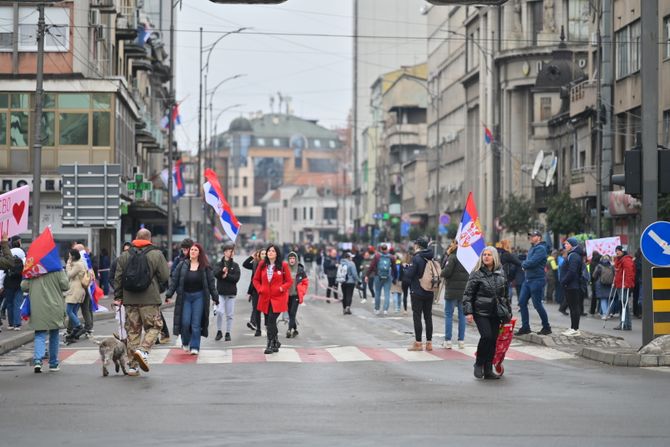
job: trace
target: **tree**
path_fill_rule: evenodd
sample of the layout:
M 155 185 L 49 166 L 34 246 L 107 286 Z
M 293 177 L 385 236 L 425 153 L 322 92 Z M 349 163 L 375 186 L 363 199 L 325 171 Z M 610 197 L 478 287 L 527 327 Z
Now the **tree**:
M 567 235 L 573 233 L 580 233 L 584 231 L 585 221 L 585 216 L 583 210 L 571 198 L 569 192 L 565 191 L 549 198 L 547 202 L 547 220 L 548 228 L 556 234 L 563 234 Z
M 520 233 L 525 233 L 530 230 L 536 217 L 536 212 L 531 201 L 523 196 L 518 196 L 512 193 L 508 199 L 503 202 L 503 211 L 500 217 L 500 221 L 503 226 L 514 235 L 514 246 L 516 246 L 516 235 Z

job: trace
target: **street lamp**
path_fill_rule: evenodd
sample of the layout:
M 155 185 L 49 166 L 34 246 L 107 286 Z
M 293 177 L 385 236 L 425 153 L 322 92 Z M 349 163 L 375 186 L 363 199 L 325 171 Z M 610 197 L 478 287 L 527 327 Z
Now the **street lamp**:
M 211 146 L 212 143 L 214 122 L 213 121 L 213 112 L 212 108 L 213 106 L 214 96 L 218 88 L 226 82 L 246 76 L 246 74 L 237 74 L 226 78 L 219 82 L 209 93 L 209 136 L 206 132 L 205 138 L 205 142 L 209 141 L 209 145 L 207 147 Z M 205 91 L 205 95 L 209 92 Z M 204 129 L 207 131 L 207 128 Z M 204 158 L 207 159 L 207 156 Z

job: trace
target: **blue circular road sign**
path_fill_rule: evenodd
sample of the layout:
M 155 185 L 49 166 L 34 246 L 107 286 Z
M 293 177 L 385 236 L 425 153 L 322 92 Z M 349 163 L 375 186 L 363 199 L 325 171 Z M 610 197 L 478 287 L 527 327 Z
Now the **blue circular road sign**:
M 645 258 L 652 264 L 659 267 L 670 267 L 670 222 L 664 221 L 658 221 L 649 225 L 642 234 L 640 242 L 640 248 Z

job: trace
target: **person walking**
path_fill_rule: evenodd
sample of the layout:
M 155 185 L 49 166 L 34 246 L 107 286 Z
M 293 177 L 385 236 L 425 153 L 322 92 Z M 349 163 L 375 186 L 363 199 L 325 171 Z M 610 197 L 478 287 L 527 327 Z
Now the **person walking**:
M 375 255 L 374 247 L 370 246 L 363 254 L 359 273 L 362 280 L 359 286 L 362 293 L 362 297 L 360 301 L 361 304 L 365 304 L 367 301 L 367 295 L 368 289 L 374 299 L 374 290 L 372 282 L 368 283 L 366 280 L 368 273 L 370 265 Z
M 151 232 L 144 228 L 138 231 L 130 249 L 122 254 L 118 259 L 114 283 L 115 303 L 119 306 L 124 305 L 126 314 L 125 327 L 127 334 L 127 344 L 128 356 L 132 359 L 129 365 L 128 376 L 138 376 L 140 367 L 145 373 L 149 371 L 149 355 L 152 347 L 160 335 L 163 322 L 160 313 L 160 285 L 168 281 L 169 277 L 169 272 L 167 260 L 159 249 L 151 243 Z M 141 336 L 144 328 L 144 337 Z
M 21 289 L 22 273 L 26 259 L 26 255 L 21 246 L 21 238 L 14 235 L 11 239 L 7 240 L 5 245 L 6 251 L 3 251 L 3 255 L 0 259 L 0 269 L 5 270 L 4 283 L 4 300 L 7 314 L 8 326 L 9 330 L 19 331 L 21 327 L 20 307 L 23 299 L 23 293 Z
M 611 262 L 611 258 L 607 255 L 602 255 L 598 264 L 595 268 L 592 275 L 592 281 L 595 285 L 594 299 L 598 299 L 600 308 L 601 319 L 604 320 L 608 319 L 609 303 L 609 299 L 611 295 L 611 291 L 615 275 L 615 269 Z
M 615 249 L 616 256 L 615 259 L 615 272 L 614 285 L 616 296 L 620 310 L 620 324 L 613 330 L 623 330 L 628 331 L 632 330 L 632 324 L 630 316 L 630 306 L 632 299 L 632 290 L 635 286 L 636 270 L 633 258 L 619 245 Z
M 427 265 L 427 261 L 431 261 L 434 255 L 433 250 L 428 248 L 429 242 L 426 237 L 420 237 L 414 242 L 415 252 L 412 261 L 403 278 L 403 282 L 408 283 L 410 290 L 413 315 L 415 342 L 407 349 L 410 351 L 422 351 L 424 347 L 422 343 L 422 335 L 423 331 L 422 322 L 422 315 L 425 323 L 426 341 L 425 346 L 425 351 L 432 351 L 432 336 L 433 332 L 432 317 L 432 308 L 434 296 L 434 292 L 423 289 L 420 283 L 420 279 L 423 275 Z
M 558 251 L 554 250 L 547 256 L 547 262 L 545 268 L 545 278 L 546 284 L 545 303 L 552 303 L 554 300 L 556 285 L 558 278 L 558 263 L 555 256 L 558 256 Z
M 181 336 L 182 349 L 192 355 L 198 355 L 200 350 L 201 337 L 208 338 L 210 298 L 218 307 L 220 303 L 213 272 L 203 248 L 199 243 L 194 243 L 189 252 L 189 259 L 182 261 L 173 275 L 173 279 L 166 293 L 166 302 L 177 292 L 174 310 L 173 333 Z
M 293 282 L 287 262 L 282 261 L 280 249 L 276 245 L 272 244 L 267 247 L 265 259 L 259 264 L 253 278 L 253 283 L 259 295 L 258 304 L 258 309 L 266 315 L 267 344 L 264 354 L 270 354 L 278 352 L 281 345 L 278 339 L 277 319 L 280 313 L 288 310 L 288 293 Z
M 323 264 L 323 270 L 327 278 L 327 282 L 328 284 L 326 292 L 326 303 L 330 303 L 331 292 L 335 300 L 339 299 L 338 298 L 338 285 L 336 281 L 338 261 L 337 260 L 337 252 L 335 248 L 330 248 L 328 252 L 327 256 L 324 257 Z
M 71 343 L 80 338 L 86 331 L 79 319 L 77 314 L 81 304 L 86 297 L 86 292 L 91 280 L 86 264 L 81 258 L 79 250 L 71 249 L 69 253 L 69 257 L 66 266 L 66 272 L 69 284 L 69 288 L 65 295 L 66 311 L 68 319 L 68 332 L 65 339 L 66 343 Z
M 542 239 L 542 232 L 535 230 L 528 233 L 529 238 L 532 246 L 529 251 L 526 259 L 521 263 L 525 274 L 525 279 L 521 288 L 519 299 L 519 304 L 522 321 L 522 325 L 515 335 L 522 335 L 531 333 L 529 318 L 528 305 L 529 300 L 531 299 L 536 310 L 541 319 L 542 324 L 542 328 L 537 335 L 548 335 L 552 333 L 547 314 L 542 302 L 544 295 L 545 276 L 544 269 L 547 259 L 547 244 Z
M 222 333 L 223 319 L 225 316 L 226 324 L 225 341 L 231 341 L 231 334 L 234 314 L 235 300 L 237 293 L 237 284 L 240 278 L 241 273 L 239 265 L 234 260 L 234 243 L 231 242 L 224 245 L 223 250 L 223 256 L 218 264 L 214 268 L 219 298 L 216 310 L 216 317 L 217 333 L 214 340 L 219 341 L 225 336 Z
M 392 284 L 390 289 L 392 301 L 394 305 L 394 310 L 396 314 L 400 313 L 402 300 L 403 288 L 402 277 L 404 269 L 402 263 L 401 256 L 399 253 L 396 257 L 395 262 L 393 266 L 393 277 Z
M 258 265 L 265 257 L 265 248 L 257 251 L 243 262 L 242 266 L 251 271 L 251 278 L 247 292 L 248 301 L 252 304 L 252 307 L 249 321 L 247 323 L 248 328 L 255 332 L 255 336 L 261 336 L 261 313 L 258 309 L 258 292 L 253 283 L 253 279 Z
M 445 340 L 443 344 L 444 349 L 452 349 L 453 312 L 456 307 L 458 311 L 458 345 L 459 349 L 465 349 L 464 341 L 466 326 L 466 321 L 463 306 L 463 297 L 465 288 L 469 278 L 469 274 L 457 258 L 458 242 L 454 239 L 447 250 L 447 256 L 446 264 L 442 270 L 441 275 L 446 282 L 445 293 Z
M 590 303 L 590 307 L 589 314 L 593 316 L 598 309 L 599 303 L 599 299 L 597 298 L 596 287 L 597 289 L 596 281 L 594 278 L 595 271 L 600 263 L 602 255 L 596 250 L 594 250 L 589 261 L 589 269 L 591 288 L 591 294 L 592 298 Z
M 571 325 L 570 328 L 563 332 L 562 335 L 569 336 L 576 336 L 580 335 L 579 326 L 582 309 L 580 305 L 582 293 L 581 290 L 581 283 L 583 263 L 582 259 L 584 252 L 576 238 L 570 237 L 564 242 L 564 247 L 567 252 L 566 261 L 562 264 L 561 271 L 561 281 L 570 312 Z
M 392 267 L 395 262 L 395 257 L 389 253 L 389 248 L 387 244 L 381 244 L 379 248 L 380 252 L 374 257 L 369 267 L 368 272 L 367 281 L 374 281 L 374 296 L 375 302 L 374 311 L 376 315 L 380 315 L 381 299 L 382 290 L 384 293 L 384 315 L 388 314 L 388 310 L 390 303 L 390 288 L 393 280 Z
M 286 338 L 295 338 L 299 333 L 297 329 L 297 312 L 300 304 L 302 304 L 309 285 L 308 277 L 303 265 L 298 262 L 298 255 L 294 252 L 290 252 L 287 258 L 290 271 L 293 281 L 289 290 L 289 299 L 288 306 L 289 320 Z
M 482 251 L 474 270 L 470 275 L 464 291 L 464 312 L 469 323 L 475 322 L 480 334 L 474 368 L 474 374 L 475 378 L 494 379 L 501 378 L 494 373 L 492 364 L 496 349 L 496 343 L 501 321 L 497 312 L 498 303 L 507 307 L 511 314 L 511 305 L 507 283 L 496 248 L 488 246 Z
M 343 298 L 342 302 L 343 312 L 344 315 L 351 315 L 351 307 L 354 289 L 360 280 L 357 269 L 352 259 L 352 253 L 345 253 L 340 260 L 340 266 L 344 266 L 346 273 L 341 284 Z

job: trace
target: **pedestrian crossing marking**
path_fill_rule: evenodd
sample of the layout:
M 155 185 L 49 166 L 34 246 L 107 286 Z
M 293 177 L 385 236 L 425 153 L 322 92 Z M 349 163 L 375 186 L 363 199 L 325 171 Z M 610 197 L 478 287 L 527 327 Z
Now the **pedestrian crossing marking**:
M 82 350 L 76 351 L 69 356 L 65 360 L 68 364 L 77 365 L 85 365 L 94 363 L 101 358 L 99 352 L 96 348 L 96 350 Z
M 373 360 L 365 354 L 356 347 L 352 346 L 345 346 L 343 347 L 328 348 L 327 351 L 334 357 L 337 362 L 367 361 Z
M 161 363 L 165 362 L 166 359 L 170 352 L 170 350 L 168 349 L 155 349 L 151 351 L 151 361 L 157 363 Z
M 221 364 L 232 363 L 233 359 L 232 350 L 228 349 L 222 350 L 201 350 L 198 357 L 198 364 Z M 153 351 L 152 356 L 153 358 Z
M 442 360 L 438 357 L 433 355 L 429 352 L 421 351 L 408 351 L 407 348 L 393 348 L 389 350 L 401 358 L 406 361 L 414 362 L 421 361 L 437 361 Z
M 266 356 L 266 360 L 269 362 L 302 362 L 299 354 L 295 349 L 289 348 L 284 348 L 275 353 Z
M 553 349 L 550 349 L 538 346 L 522 345 L 524 346 L 517 346 L 509 349 L 508 353 L 515 354 L 513 353 L 517 352 L 528 355 L 532 358 L 541 358 L 545 360 L 560 360 L 567 359 L 576 357 L 573 354 Z M 510 358 L 512 357 L 510 354 Z

